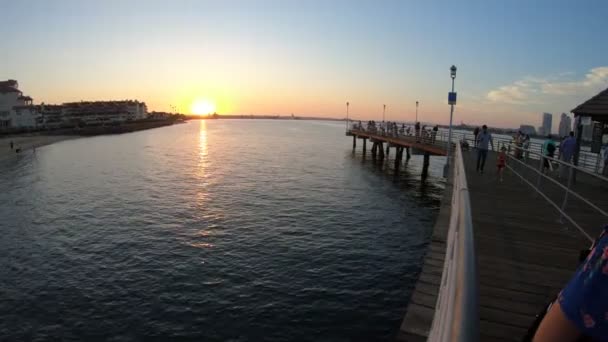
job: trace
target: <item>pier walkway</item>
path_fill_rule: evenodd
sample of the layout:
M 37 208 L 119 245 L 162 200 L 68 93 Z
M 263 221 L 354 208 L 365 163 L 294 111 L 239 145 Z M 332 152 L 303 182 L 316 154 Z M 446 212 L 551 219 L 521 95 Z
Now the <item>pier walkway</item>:
M 538 313 L 552 300 L 571 277 L 577 266 L 580 251 L 589 247 L 592 239 L 598 235 L 602 224 L 608 223 L 608 200 L 604 194 L 608 191 L 608 179 L 570 166 L 578 175 L 575 183 L 570 172 L 568 179 L 559 179 L 557 171 L 541 177 L 539 171 L 540 159 L 518 160 L 509 154 L 503 183 L 499 181 L 496 172 L 496 153 L 489 152 L 484 175 L 476 172 L 476 149 L 463 150 L 460 144 L 454 143 L 454 157 L 441 207 L 423 265 L 397 337 L 401 341 L 521 341 Z M 438 155 L 443 154 L 432 152 L 439 147 L 448 147 L 443 138 L 424 146 L 413 137 L 405 137 L 401 142 L 370 134 L 368 138 L 389 143 L 395 146 L 408 146 Z M 353 132 L 354 136 L 362 136 L 361 132 Z

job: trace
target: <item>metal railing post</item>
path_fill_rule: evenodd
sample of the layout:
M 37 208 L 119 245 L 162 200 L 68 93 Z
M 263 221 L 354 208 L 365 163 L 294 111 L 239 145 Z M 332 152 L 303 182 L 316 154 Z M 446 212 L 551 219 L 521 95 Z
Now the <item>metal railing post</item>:
M 542 177 L 543 171 L 543 165 L 544 159 L 542 155 L 542 150 L 541 153 L 539 160 L 539 174 L 537 182 L 537 188 L 540 189 Z
M 569 174 L 567 184 L 567 188 L 565 191 L 564 198 L 562 203 L 560 215 L 559 222 L 562 222 L 563 216 L 563 212 L 565 212 L 566 207 L 569 193 L 570 191 L 574 173 L 573 170 L 572 166 L 569 166 Z M 563 165 L 559 166 L 563 168 Z

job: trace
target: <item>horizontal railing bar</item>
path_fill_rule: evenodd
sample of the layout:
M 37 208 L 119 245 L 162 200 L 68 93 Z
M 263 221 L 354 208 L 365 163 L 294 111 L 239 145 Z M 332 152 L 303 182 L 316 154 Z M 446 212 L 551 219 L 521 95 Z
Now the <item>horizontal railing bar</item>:
M 533 152 L 516 146 L 514 145 L 510 145 L 517 149 L 520 149 L 525 152 L 530 152 L 543 158 L 545 158 L 556 162 L 560 164 L 568 166 L 587 174 L 597 178 L 603 181 L 608 182 L 608 178 L 607 178 L 603 176 L 584 169 L 571 163 L 565 162 L 561 160 L 557 159 L 553 157 L 545 156 L 540 153 Z
M 556 180 L 544 174 L 535 168 L 509 155 L 506 155 L 511 159 L 520 163 L 526 167 L 532 170 L 543 177 L 549 180 L 577 198 L 584 202 L 604 216 L 608 217 L 608 212 L 606 212 L 592 203 L 581 195 L 565 186 Z
M 512 168 L 511 166 L 507 165 L 507 166 L 512 172 L 518 176 L 525 182 L 529 185 L 548 202 L 553 206 L 574 226 L 591 242 L 595 240 L 588 234 L 568 215 L 555 203 L 537 188 L 530 182 Z

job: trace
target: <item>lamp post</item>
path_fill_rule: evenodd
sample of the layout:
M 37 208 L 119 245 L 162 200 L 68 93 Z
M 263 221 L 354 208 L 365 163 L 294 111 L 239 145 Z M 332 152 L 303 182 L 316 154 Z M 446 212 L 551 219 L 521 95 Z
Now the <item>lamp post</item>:
M 416 101 L 416 118 L 415 122 L 416 121 L 415 123 L 419 122 L 418 121 L 418 113 L 419 101 Z
M 385 116 L 386 108 L 386 104 L 383 104 L 383 115 L 382 126 L 385 130 L 386 133 L 386 127 Z
M 349 125 L 349 102 L 346 102 L 346 130 L 348 133 Z
M 452 136 L 452 128 L 453 116 L 454 106 L 456 103 L 456 94 L 454 91 L 454 83 L 456 76 L 457 67 L 454 64 L 450 69 L 450 73 L 452 81 L 452 89 L 448 97 L 448 102 L 451 106 L 450 117 L 450 122 L 448 135 L 446 163 L 444 167 L 444 178 L 447 178 L 450 164 L 450 156 Z

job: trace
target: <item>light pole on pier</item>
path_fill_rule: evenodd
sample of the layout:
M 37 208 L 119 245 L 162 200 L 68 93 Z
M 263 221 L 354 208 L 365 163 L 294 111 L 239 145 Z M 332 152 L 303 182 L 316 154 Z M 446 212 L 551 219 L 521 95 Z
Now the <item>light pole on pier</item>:
M 444 175 L 443 173 L 444 178 L 447 178 L 450 165 L 450 156 L 452 137 L 452 126 L 454 106 L 456 103 L 456 92 L 454 92 L 454 83 L 456 76 L 457 67 L 454 64 L 450 69 L 450 73 L 452 81 L 452 89 L 448 96 L 448 102 L 451 107 L 450 116 L 450 120 L 448 136 L 447 149 L 446 163 L 444 167 Z
M 416 118 L 415 123 L 419 122 L 418 121 L 418 113 L 419 101 L 416 101 Z
M 347 100 L 346 105 L 346 130 L 348 133 L 349 125 L 349 103 Z
M 387 104 L 383 104 L 383 124 L 385 120 L 386 105 Z

